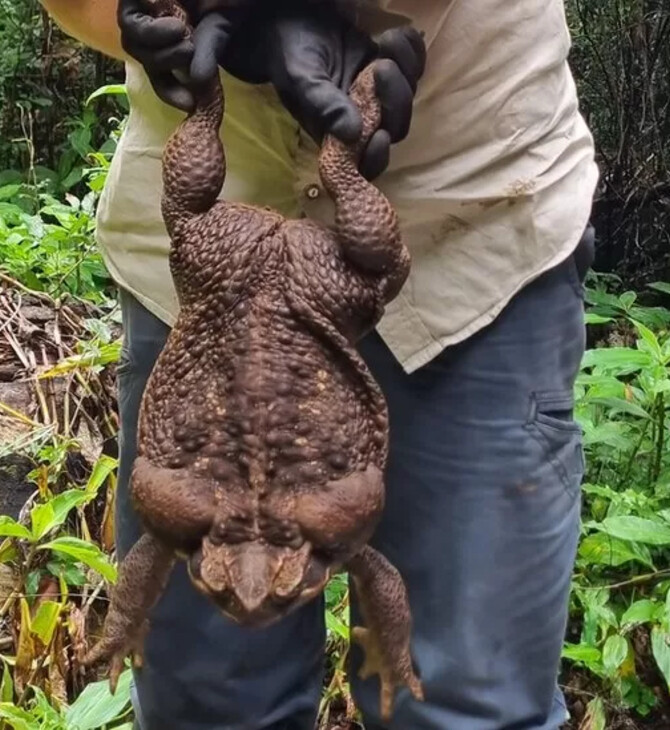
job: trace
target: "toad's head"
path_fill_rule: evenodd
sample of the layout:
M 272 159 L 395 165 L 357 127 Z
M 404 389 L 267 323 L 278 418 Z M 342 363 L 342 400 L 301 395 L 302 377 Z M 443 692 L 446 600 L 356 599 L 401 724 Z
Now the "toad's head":
M 280 544 L 274 544 L 260 538 L 233 543 L 222 542 L 216 545 L 208 535 L 202 542 L 202 547 L 189 558 L 188 567 L 191 579 L 197 588 L 211 598 L 225 614 L 240 624 L 252 626 L 267 626 L 319 595 L 329 578 L 330 572 L 327 562 L 314 553 L 310 542 L 305 542 L 298 548 Z

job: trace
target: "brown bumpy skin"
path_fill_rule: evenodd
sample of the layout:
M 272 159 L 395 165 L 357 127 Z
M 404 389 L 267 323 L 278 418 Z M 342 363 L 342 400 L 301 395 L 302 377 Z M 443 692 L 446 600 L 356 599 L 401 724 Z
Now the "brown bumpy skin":
M 409 649 L 411 622 L 410 608 L 404 584 L 398 571 L 379 553 L 367 545 L 346 565 L 354 579 L 354 583 L 359 599 L 360 609 L 367 627 L 353 627 L 352 638 L 361 645 L 365 653 L 365 661 L 360 671 L 360 676 L 365 679 L 374 674 L 379 674 L 381 691 L 380 702 L 380 714 L 383 720 L 390 720 L 396 687 L 407 686 L 416 699 L 423 700 L 423 689 L 413 670 Z
M 246 626 L 267 626 L 321 593 L 330 575 L 346 565 L 356 580 L 368 629 L 358 637 L 371 649 L 366 672 L 373 666 L 382 675 L 382 713 L 389 715 L 394 687 L 406 684 L 417 698 L 422 692 L 409 658 L 410 617 L 405 588 L 396 570 L 367 546 L 384 506 L 383 473 L 387 456 L 388 421 L 385 400 L 355 349 L 355 343 L 374 326 L 409 274 L 409 255 L 401 240 L 396 214 L 379 190 L 359 176 L 357 164 L 362 146 L 380 124 L 372 66 L 361 74 L 350 91 L 364 118 L 363 140 L 354 149 L 327 138 L 320 154 L 320 177 L 337 206 L 334 230 L 306 220 L 289 221 L 272 211 L 218 200 L 225 177 L 225 157 L 219 134 L 223 111 L 223 93 L 218 80 L 201 93 L 196 111 L 176 130 L 164 153 L 163 216 L 172 241 L 170 265 L 180 302 L 180 314 L 149 380 L 141 406 L 138 451 L 130 488 L 147 534 L 122 563 L 103 638 L 84 661 L 112 660 L 113 673 L 128 652 L 137 648 L 148 610 L 158 599 L 175 555 L 187 561 L 192 582 L 226 614 Z M 180 13 L 171 0 L 154 2 L 159 14 Z

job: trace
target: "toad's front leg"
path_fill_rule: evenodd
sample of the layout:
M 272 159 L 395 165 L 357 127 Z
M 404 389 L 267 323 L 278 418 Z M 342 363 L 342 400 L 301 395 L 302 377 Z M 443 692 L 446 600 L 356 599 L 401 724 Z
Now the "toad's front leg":
M 365 654 L 365 660 L 360 672 L 361 679 L 365 679 L 373 674 L 379 674 L 381 688 L 380 713 L 383 720 L 387 722 L 391 718 L 395 689 L 406 685 L 417 700 L 423 700 L 423 688 L 413 669 L 410 651 L 411 617 L 407 593 L 400 574 L 382 555 L 367 545 L 346 566 L 353 578 L 365 627 L 353 627 L 352 638 L 363 646 Z
M 136 665 L 141 662 L 144 637 L 148 626 L 147 614 L 163 592 L 175 560 L 174 552 L 150 534 L 144 534 L 122 561 L 118 582 L 114 589 L 110 606 L 105 622 L 102 638 L 81 661 L 86 667 L 107 659 L 110 663 L 109 675 L 111 691 L 115 690 L 126 656 L 133 654 Z

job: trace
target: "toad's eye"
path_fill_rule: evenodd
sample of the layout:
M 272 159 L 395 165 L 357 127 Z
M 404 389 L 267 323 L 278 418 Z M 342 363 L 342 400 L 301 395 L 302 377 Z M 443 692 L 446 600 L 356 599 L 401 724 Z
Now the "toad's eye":
M 326 545 L 320 545 L 313 549 L 313 555 L 326 564 L 336 563 L 351 556 L 351 546 L 341 542 L 334 542 Z
M 247 515 L 239 514 L 230 517 L 224 522 L 219 522 L 212 527 L 210 534 L 210 538 L 213 544 L 220 545 L 224 543 L 231 544 L 236 544 L 254 539 L 255 533 L 253 519 Z
M 290 547 L 296 549 L 300 547 L 304 542 L 297 525 L 291 524 L 291 525 L 278 527 L 271 531 L 267 536 L 269 541 L 278 546 Z
M 303 538 L 298 524 L 290 520 L 279 520 L 268 518 L 261 518 L 259 522 L 259 528 L 262 535 L 268 542 L 277 546 L 298 549 L 305 543 Z
M 304 543 L 304 538 L 297 528 L 283 533 L 278 544 L 295 549 L 299 549 Z

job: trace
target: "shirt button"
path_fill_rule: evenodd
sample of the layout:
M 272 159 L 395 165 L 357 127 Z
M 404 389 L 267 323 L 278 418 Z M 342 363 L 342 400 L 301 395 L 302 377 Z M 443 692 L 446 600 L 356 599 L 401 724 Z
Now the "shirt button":
M 304 188 L 304 193 L 307 199 L 312 200 L 316 200 L 321 195 L 321 191 L 319 185 L 315 184 L 309 184 Z

